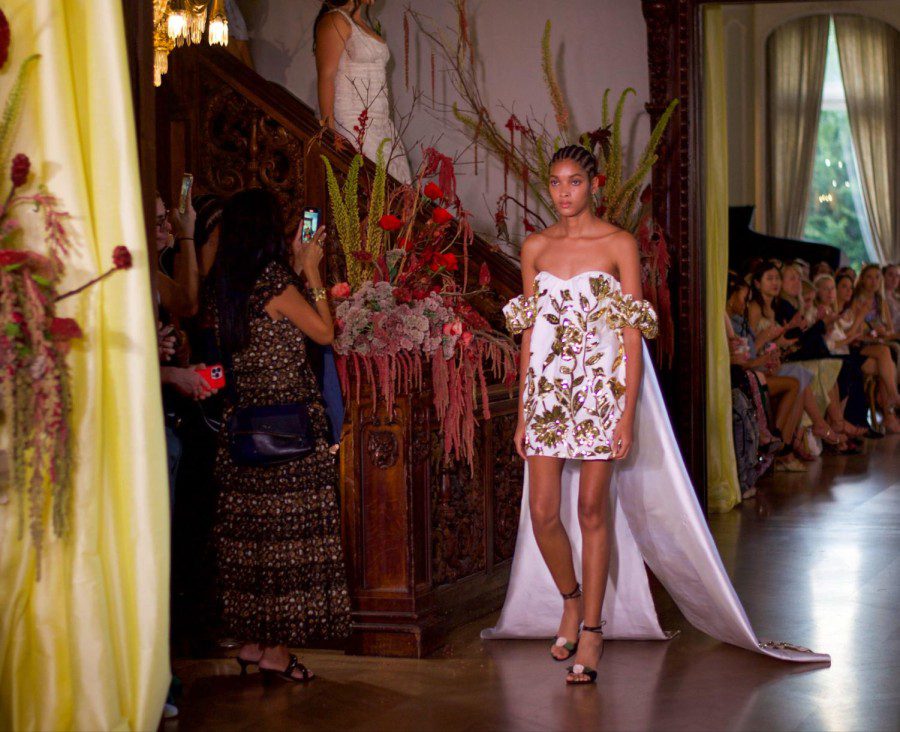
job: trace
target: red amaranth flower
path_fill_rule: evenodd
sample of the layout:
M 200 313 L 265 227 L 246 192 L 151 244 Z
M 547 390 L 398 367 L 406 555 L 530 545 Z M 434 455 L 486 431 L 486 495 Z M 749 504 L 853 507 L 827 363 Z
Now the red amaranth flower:
M 596 208 L 595 212 L 597 216 L 601 218 L 605 215 L 607 211 L 607 207 L 605 205 L 601 205 Z
M 424 189 L 424 195 L 430 199 L 435 200 L 443 199 L 444 195 L 442 190 L 439 186 L 432 182 L 429 182 Z
M 373 257 L 371 253 L 362 250 L 358 250 L 353 252 L 353 256 L 360 262 L 370 263 L 373 261 Z
M 534 233 L 537 229 L 526 217 L 523 222 L 524 227 L 525 231 L 529 233 Z
M 81 328 L 75 320 L 71 318 L 62 318 L 54 317 L 49 328 L 49 332 L 53 340 L 58 341 L 66 341 L 82 337 L 83 335 Z
M 598 174 L 597 179 L 598 177 L 598 183 L 599 187 L 604 187 L 607 181 L 607 176 L 603 174 Z
M 0 68 L 5 65 L 6 61 L 7 61 L 11 35 L 8 21 L 2 10 L 0 10 Z
M 415 241 L 406 237 L 402 237 L 397 242 L 397 248 L 410 252 L 415 250 Z
M 10 176 L 14 187 L 21 187 L 26 183 L 30 170 L 30 161 L 27 155 L 19 153 L 12 160 Z
M 487 263 L 482 263 L 479 273 L 479 285 L 482 287 L 486 287 L 490 285 L 491 281 L 491 274 Z
M 13 250 L 0 250 L 0 267 L 6 267 L 21 264 L 27 261 L 29 257 L 28 252 Z
M 130 269 L 133 263 L 131 254 L 128 248 L 122 244 L 114 248 L 112 257 L 114 266 L 117 269 Z
M 437 207 L 433 210 L 432 219 L 436 224 L 441 225 L 447 223 L 453 219 L 452 214 L 446 209 L 441 207 Z
M 391 214 L 384 214 L 379 220 L 379 226 L 386 231 L 394 231 L 400 228 L 403 224 L 402 220 L 396 216 Z

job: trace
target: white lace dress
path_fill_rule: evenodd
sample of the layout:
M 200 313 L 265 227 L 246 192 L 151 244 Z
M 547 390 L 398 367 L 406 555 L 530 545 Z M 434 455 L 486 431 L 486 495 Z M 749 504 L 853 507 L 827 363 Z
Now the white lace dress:
M 412 179 L 406 153 L 392 120 L 386 68 L 391 56 L 388 46 L 382 41 L 365 32 L 348 14 L 340 10 L 334 10 L 349 21 L 351 31 L 341 55 L 335 80 L 334 118 L 337 131 L 354 141 L 357 135 L 354 126 L 358 126 L 361 113 L 367 109 L 366 131 L 363 141 L 363 154 L 372 160 L 376 160 L 378 147 L 385 138 L 389 139 L 384 148 L 385 157 L 389 156 L 388 173 L 400 182 L 409 183 Z
M 533 297 L 518 296 L 504 307 L 508 328 L 514 334 L 532 326 L 531 349 L 525 383 L 524 412 L 526 427 L 525 454 L 577 459 L 611 459 L 613 432 L 624 409 L 625 379 L 625 354 L 622 332 L 623 327 L 636 327 L 648 339 L 657 335 L 657 316 L 647 301 L 636 301 L 631 295 L 623 294 L 618 279 L 603 271 L 588 271 L 564 280 L 546 272 L 537 273 Z

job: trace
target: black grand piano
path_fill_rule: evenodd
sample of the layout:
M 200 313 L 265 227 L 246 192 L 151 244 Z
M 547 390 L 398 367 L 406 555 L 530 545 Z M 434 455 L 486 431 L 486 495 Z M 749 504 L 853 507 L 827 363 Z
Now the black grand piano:
M 729 265 L 744 270 L 747 261 L 759 257 L 766 259 L 772 258 L 784 261 L 800 258 L 811 265 L 824 261 L 831 265 L 832 269 L 837 269 L 840 264 L 841 250 L 831 245 L 815 242 L 764 235 L 751 229 L 751 222 L 753 218 L 754 206 L 731 206 L 729 210 Z

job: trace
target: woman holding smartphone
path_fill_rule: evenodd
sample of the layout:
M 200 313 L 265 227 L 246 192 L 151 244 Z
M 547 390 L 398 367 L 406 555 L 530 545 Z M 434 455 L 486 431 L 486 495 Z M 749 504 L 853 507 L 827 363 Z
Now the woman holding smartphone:
M 302 226 L 291 246 L 284 240 L 282 215 L 272 193 L 257 189 L 234 194 L 223 209 L 217 256 L 208 283 L 213 322 L 227 371 L 225 421 L 214 471 L 221 488 L 214 531 L 223 622 L 228 633 L 243 642 L 237 658 L 243 672 L 255 665 L 265 674 L 303 683 L 314 676 L 287 648 L 347 635 L 349 627 L 349 604 L 343 560 L 336 457 L 331 452 L 325 407 L 309 362 L 305 338 L 324 345 L 333 342 L 334 325 L 318 268 L 323 255 L 324 229 L 319 229 L 309 242 L 302 241 Z M 283 462 L 253 466 L 236 462 L 231 451 L 228 417 L 239 409 L 301 403 L 307 409 L 314 448 L 310 454 Z M 305 275 L 312 302 L 304 296 L 300 275 Z

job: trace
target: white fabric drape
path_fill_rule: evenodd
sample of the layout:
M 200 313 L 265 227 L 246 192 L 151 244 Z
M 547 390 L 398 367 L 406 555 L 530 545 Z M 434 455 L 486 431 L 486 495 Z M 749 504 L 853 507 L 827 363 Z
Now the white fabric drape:
M 695 495 L 674 436 L 650 356 L 645 345 L 643 378 L 636 415 L 634 442 L 630 456 L 614 470 L 611 488 L 613 539 L 609 577 L 603 609 L 604 635 L 609 639 L 663 640 L 672 636 L 661 629 L 655 611 L 644 562 L 665 587 L 687 620 L 695 627 L 721 641 L 787 661 L 829 663 L 831 657 L 784 643 L 759 643 L 726 572 Z M 528 506 L 528 476 L 526 471 L 519 527 L 508 593 L 497 626 L 481 632 L 484 639 L 523 638 L 550 638 L 557 630 L 563 602 L 541 555 L 533 533 Z M 561 519 L 572 542 L 576 571 L 580 581 L 581 537 L 577 513 L 580 461 L 567 461 L 562 475 Z
M 900 261 L 900 130 L 900 32 L 882 21 L 859 15 L 834 15 L 834 21 L 852 138 L 856 154 L 863 197 L 873 237 L 874 249 L 881 264 Z
M 767 43 L 767 128 L 766 132 L 767 174 L 767 189 L 766 234 L 791 238 L 801 238 L 805 222 L 809 191 L 812 175 L 825 72 L 829 19 L 828 15 L 816 15 L 802 18 L 786 23 L 773 32 Z

